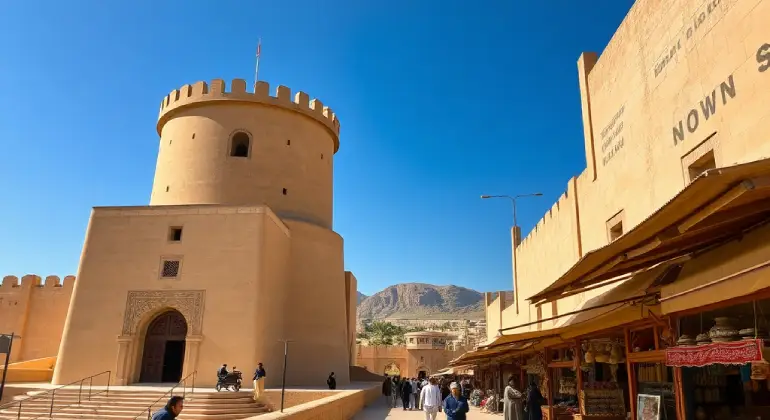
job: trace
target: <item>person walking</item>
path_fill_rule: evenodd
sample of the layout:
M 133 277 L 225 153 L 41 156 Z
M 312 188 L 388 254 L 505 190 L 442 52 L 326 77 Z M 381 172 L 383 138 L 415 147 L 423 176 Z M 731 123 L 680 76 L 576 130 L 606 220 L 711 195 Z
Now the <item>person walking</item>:
M 412 392 L 410 398 L 410 409 L 418 409 L 418 401 L 419 397 L 418 382 L 416 378 L 412 378 L 410 382 Z
M 427 385 L 422 388 L 419 399 L 419 404 L 425 414 L 425 420 L 436 420 L 438 412 L 442 404 L 441 397 L 441 392 L 437 384 L 437 380 L 434 378 L 430 378 Z
M 508 384 L 504 390 L 504 420 L 524 420 L 523 409 L 523 394 L 514 387 L 514 377 L 510 376 L 508 379 Z
M 184 404 L 183 405 L 184 398 L 180 396 L 172 396 L 168 401 L 166 405 L 160 410 L 156 412 L 152 415 L 152 420 L 172 420 L 178 417 L 181 412 L 182 412 Z
M 527 393 L 527 397 L 526 406 L 527 414 L 526 419 L 531 420 L 542 420 L 543 415 L 542 414 L 541 406 L 545 400 L 535 382 L 531 382 Z
M 397 407 L 398 401 L 400 397 L 399 393 L 400 391 L 399 385 L 397 377 L 393 377 L 391 383 L 391 404 L 393 408 Z
M 262 363 L 260 362 L 255 372 L 253 377 L 254 391 L 254 400 L 258 402 L 260 400 L 261 396 L 264 391 L 264 381 L 266 377 L 266 372 L 264 368 Z
M 411 384 L 408 378 L 404 378 L 401 384 L 401 395 L 403 408 L 404 412 L 410 408 L 410 396 L 412 395 L 412 391 Z
M 331 372 L 331 373 L 327 379 L 327 384 L 330 390 L 335 390 L 336 388 L 336 380 L 334 372 Z
M 392 387 L 392 382 L 386 373 L 384 380 L 382 384 L 382 394 L 385 398 L 386 403 L 390 403 L 391 401 Z
M 443 401 L 443 409 L 446 415 L 447 420 L 466 420 L 466 414 L 469 410 L 468 402 L 466 398 L 462 396 L 459 384 L 456 382 L 451 382 L 450 389 L 451 394 Z

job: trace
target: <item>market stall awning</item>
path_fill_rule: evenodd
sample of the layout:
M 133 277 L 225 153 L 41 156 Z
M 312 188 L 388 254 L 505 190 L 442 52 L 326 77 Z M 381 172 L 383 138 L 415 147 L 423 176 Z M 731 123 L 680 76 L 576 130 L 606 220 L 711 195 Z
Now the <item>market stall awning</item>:
M 770 216 L 770 158 L 757 161 L 708 171 L 697 178 L 666 204 L 627 233 L 608 245 L 587 253 L 561 277 L 542 291 L 529 298 L 532 303 L 541 303 L 558 299 L 565 294 L 578 292 L 601 283 L 608 284 L 614 279 L 623 280 L 622 276 L 659 263 L 726 242 L 742 231 L 756 225 Z
M 464 353 L 463 355 L 449 362 L 449 366 L 459 366 L 473 364 L 497 357 L 499 357 L 514 352 L 521 351 L 527 348 L 532 343 L 526 344 L 521 344 L 516 343 L 516 344 L 505 346 L 499 346 L 494 348 L 480 349 Z
M 770 289 L 770 261 L 766 261 L 738 271 L 711 281 L 703 281 L 703 277 L 697 276 L 691 277 L 663 288 L 661 294 L 662 314 L 668 314 L 701 308 L 705 306 L 753 295 L 761 292 Z
M 658 316 L 660 312 L 657 297 L 660 281 L 670 274 L 679 271 L 679 263 L 686 258 L 679 258 L 656 266 L 638 273 L 602 294 L 591 299 L 584 303 L 583 308 L 596 308 L 586 310 L 560 320 L 559 324 L 563 331 L 561 334 L 564 339 L 568 339 L 649 319 L 653 316 Z
M 511 333 L 499 335 L 494 341 L 487 346 L 489 348 L 500 346 L 513 343 L 530 342 L 554 337 L 558 337 L 562 329 L 558 328 L 550 329 L 532 331 L 525 331 L 513 334 Z
M 552 345 L 549 336 L 557 336 L 559 341 L 565 341 L 580 336 L 646 320 L 651 317 L 659 315 L 660 310 L 657 298 L 661 285 L 669 282 L 677 276 L 683 263 L 689 260 L 689 255 L 658 264 L 653 267 L 636 272 L 632 276 L 601 294 L 583 303 L 579 309 L 559 315 L 539 322 L 544 323 L 554 322 L 554 328 L 541 331 L 507 335 L 497 338 L 500 344 L 529 338 L 536 334 Z M 522 325 L 504 328 L 500 331 L 509 331 L 531 326 L 533 322 Z
M 470 365 L 463 365 L 461 366 L 451 367 L 440 370 L 429 376 L 432 377 L 444 376 L 467 375 L 471 376 L 474 374 L 473 370 Z

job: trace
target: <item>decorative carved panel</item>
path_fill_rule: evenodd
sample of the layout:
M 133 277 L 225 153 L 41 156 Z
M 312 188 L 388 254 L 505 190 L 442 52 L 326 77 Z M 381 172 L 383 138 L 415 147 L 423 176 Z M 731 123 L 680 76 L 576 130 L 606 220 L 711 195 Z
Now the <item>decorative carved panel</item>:
M 129 291 L 127 299 L 122 335 L 135 335 L 140 323 L 147 317 L 167 308 L 173 308 L 180 312 L 185 318 L 193 335 L 202 335 L 202 320 L 205 297 L 205 291 L 201 290 L 154 290 L 150 291 Z

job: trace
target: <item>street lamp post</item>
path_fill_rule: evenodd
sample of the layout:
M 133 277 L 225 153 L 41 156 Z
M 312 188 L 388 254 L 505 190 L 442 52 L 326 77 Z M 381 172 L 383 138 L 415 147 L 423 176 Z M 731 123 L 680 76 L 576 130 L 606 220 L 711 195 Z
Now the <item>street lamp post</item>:
M 284 340 L 277 340 L 284 344 L 284 354 L 283 373 L 282 384 L 281 395 L 281 399 L 280 412 L 283 413 L 284 407 L 285 390 L 286 384 L 287 360 L 288 362 L 288 344 L 293 340 Z
M 516 308 L 516 313 L 519 314 L 519 293 L 517 270 L 517 259 L 516 250 L 520 241 L 520 229 L 517 222 L 517 199 L 521 198 L 541 196 L 544 194 L 538 192 L 537 193 L 523 194 L 511 196 L 509 195 L 482 195 L 480 199 L 487 199 L 498 198 L 507 199 L 511 201 L 513 213 L 513 226 L 512 249 L 513 269 L 514 291 L 514 297 Z

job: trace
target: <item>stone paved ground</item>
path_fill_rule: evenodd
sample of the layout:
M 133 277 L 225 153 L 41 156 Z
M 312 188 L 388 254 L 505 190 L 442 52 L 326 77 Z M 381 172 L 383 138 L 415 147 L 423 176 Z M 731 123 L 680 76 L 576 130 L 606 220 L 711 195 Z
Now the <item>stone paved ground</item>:
M 425 418 L 423 411 L 405 411 L 401 408 L 391 408 L 386 404 L 384 398 L 366 408 L 355 416 L 353 420 L 424 420 Z M 468 413 L 467 420 L 502 420 L 502 415 L 496 414 L 489 414 L 481 413 L 477 408 L 471 408 L 471 411 Z M 442 413 L 438 413 L 437 420 L 445 420 L 446 416 Z

